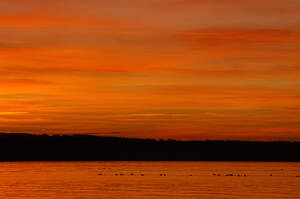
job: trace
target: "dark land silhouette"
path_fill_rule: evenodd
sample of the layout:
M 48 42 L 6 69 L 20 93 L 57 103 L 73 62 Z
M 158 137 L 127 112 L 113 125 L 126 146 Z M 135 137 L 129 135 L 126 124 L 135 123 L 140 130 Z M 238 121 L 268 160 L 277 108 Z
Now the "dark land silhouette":
M 0 133 L 0 161 L 300 161 L 300 142 L 267 142 L 245 141 L 183 141 L 167 140 L 139 139 L 112 137 L 102 137 L 87 135 L 43 135 L 21 134 Z

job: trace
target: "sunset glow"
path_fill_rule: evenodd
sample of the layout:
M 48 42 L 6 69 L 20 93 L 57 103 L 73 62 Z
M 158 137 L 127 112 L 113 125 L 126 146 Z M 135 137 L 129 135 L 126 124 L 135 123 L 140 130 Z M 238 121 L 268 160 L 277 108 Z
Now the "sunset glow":
M 111 136 L 194 140 L 198 139 L 279 140 L 300 140 L 300 0 L 229 0 L 225 1 L 217 0 L 84 0 L 12 0 L 0 1 L 0 131 L 9 133 L 60 134 L 88 134 Z

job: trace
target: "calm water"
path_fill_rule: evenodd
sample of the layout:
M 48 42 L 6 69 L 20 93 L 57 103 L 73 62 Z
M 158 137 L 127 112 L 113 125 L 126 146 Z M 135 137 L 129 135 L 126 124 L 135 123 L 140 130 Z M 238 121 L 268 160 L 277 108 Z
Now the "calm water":
M 73 198 L 88 199 L 102 199 L 119 198 L 130 199 L 157 198 L 161 199 L 174 198 L 243 198 L 289 198 L 293 199 L 300 198 L 300 178 L 295 176 L 300 175 L 300 163 L 266 163 L 244 162 L 22 162 L 12 163 L 0 163 L 0 198 L 7 199 L 41 198 L 42 199 L 69 199 Z M 245 174 L 248 176 L 223 176 L 227 174 Z M 222 176 L 213 176 L 213 173 L 218 174 Z M 160 174 L 166 174 L 166 176 L 160 176 Z

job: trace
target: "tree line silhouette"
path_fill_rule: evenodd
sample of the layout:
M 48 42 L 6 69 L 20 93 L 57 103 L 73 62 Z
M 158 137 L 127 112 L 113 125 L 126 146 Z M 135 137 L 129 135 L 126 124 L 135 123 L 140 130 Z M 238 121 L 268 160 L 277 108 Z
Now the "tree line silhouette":
M 187 141 L 165 140 L 143 139 L 112 137 L 103 137 L 88 135 L 44 135 L 20 134 L 0 133 L 0 161 L 300 161 L 300 142 L 270 142 L 248 141 Z

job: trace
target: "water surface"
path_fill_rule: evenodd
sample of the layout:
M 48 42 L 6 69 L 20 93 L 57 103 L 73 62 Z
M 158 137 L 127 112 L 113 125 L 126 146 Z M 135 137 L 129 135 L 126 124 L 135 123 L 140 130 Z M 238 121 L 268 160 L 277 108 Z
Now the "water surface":
M 300 198 L 300 178 L 295 176 L 300 176 L 300 163 L 274 162 L 163 162 L 2 162 L 0 165 L 0 198 L 11 199 L 42 198 L 40 199 L 69 199 L 73 198 L 88 199 L 114 199 L 118 198 L 131 199 L 144 199 L 156 198 L 161 199 L 174 198 L 178 199 L 191 198 L 224 198 L 282 198 L 293 199 Z M 232 174 L 235 176 L 224 176 L 228 174 Z

